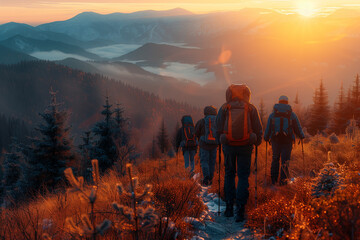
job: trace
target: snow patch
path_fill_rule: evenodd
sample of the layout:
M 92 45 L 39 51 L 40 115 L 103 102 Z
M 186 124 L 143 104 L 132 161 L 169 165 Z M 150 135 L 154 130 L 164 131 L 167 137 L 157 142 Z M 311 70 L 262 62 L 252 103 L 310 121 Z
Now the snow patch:
M 30 55 L 39 59 L 44 60 L 54 61 L 63 60 L 67 58 L 73 58 L 84 61 L 90 60 L 88 58 L 74 54 L 70 54 L 61 52 L 61 51 L 54 50 L 52 51 L 40 51 L 31 53 Z

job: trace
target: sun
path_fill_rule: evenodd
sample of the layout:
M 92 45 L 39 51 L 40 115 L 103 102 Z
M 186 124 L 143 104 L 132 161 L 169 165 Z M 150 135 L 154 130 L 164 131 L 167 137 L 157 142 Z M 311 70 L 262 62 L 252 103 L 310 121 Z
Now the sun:
M 315 16 L 318 11 L 318 10 L 314 1 L 305 0 L 298 0 L 297 3 L 297 8 L 296 12 L 301 15 L 305 17 L 311 17 Z

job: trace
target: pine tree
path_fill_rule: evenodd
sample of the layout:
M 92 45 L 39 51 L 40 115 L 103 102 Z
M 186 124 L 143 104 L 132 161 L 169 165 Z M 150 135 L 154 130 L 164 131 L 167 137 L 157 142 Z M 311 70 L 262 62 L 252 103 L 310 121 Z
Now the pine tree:
M 337 102 L 335 104 L 334 108 L 333 121 L 333 125 L 332 127 L 334 131 L 338 134 L 341 134 L 345 132 L 346 125 L 348 120 L 346 114 L 347 109 L 346 106 L 345 95 L 344 90 L 342 82 L 341 85 L 339 93 Z
M 356 120 L 360 120 L 360 78 L 358 73 L 355 79 L 354 84 L 352 88 L 351 95 L 351 108 L 354 115 L 354 117 Z
M 157 142 L 160 150 L 162 154 L 166 153 L 169 149 L 170 147 L 168 134 L 165 125 L 164 119 L 163 118 L 157 137 Z
M 90 180 L 91 176 L 91 171 L 89 171 L 91 168 L 91 161 L 90 156 L 92 148 L 92 140 L 91 131 L 86 131 L 82 137 L 81 135 L 82 143 L 79 147 L 81 157 L 80 170 L 79 168 L 80 175 L 84 176 L 86 180 Z
M 114 110 L 114 128 L 113 130 L 114 138 L 120 142 L 122 146 L 127 144 L 129 141 L 129 136 L 127 132 L 125 127 L 126 127 L 127 120 L 123 115 L 124 111 L 123 108 L 120 107 L 120 104 L 117 104 L 116 108 Z
M 100 170 L 102 173 L 107 169 L 111 167 L 117 159 L 116 146 L 114 141 L 113 130 L 115 124 L 112 115 L 113 113 L 111 109 L 112 105 L 109 104 L 109 99 L 107 96 L 106 99 L 103 111 L 100 113 L 104 116 L 104 120 L 97 122 L 92 130 L 96 138 L 93 149 L 92 154 L 92 159 L 98 159 L 100 168 Z
M 300 104 L 298 93 L 298 92 L 297 90 L 296 96 L 294 102 L 294 104 Z
M 179 122 L 176 122 L 176 125 L 174 131 L 172 135 L 172 145 L 174 150 L 176 151 L 176 140 L 177 134 L 180 128 L 180 126 Z
M 56 102 L 56 92 L 50 91 L 51 97 L 51 103 L 44 112 L 40 114 L 43 121 L 35 130 L 39 133 L 39 137 L 33 139 L 33 144 L 24 150 L 27 160 L 27 164 L 24 170 L 24 177 L 23 182 L 28 191 L 35 189 L 39 189 L 43 191 L 47 189 L 52 190 L 64 180 L 64 171 L 67 166 L 71 166 L 74 156 L 72 152 L 72 140 L 69 136 L 69 132 L 70 128 L 67 124 L 68 116 L 68 112 L 59 108 L 63 105 Z
M 18 186 L 18 180 L 20 179 L 21 175 L 21 169 L 20 162 L 22 158 L 22 155 L 17 144 L 13 143 L 11 147 L 11 151 L 9 153 L 5 153 L 4 157 L 3 170 L 3 189 L 5 198 L 16 200 L 19 193 Z
M 313 99 L 314 102 L 311 108 L 311 113 L 309 127 L 309 133 L 313 135 L 317 133 L 318 131 L 322 131 L 326 129 L 327 127 L 328 122 L 330 114 L 330 112 L 328 102 L 328 97 L 327 92 L 323 84 L 323 83 L 322 79 L 321 79 L 319 88 L 315 90 L 315 93 Z
M 262 124 L 264 129 L 266 128 L 266 114 L 267 114 L 265 109 L 265 105 L 263 99 L 264 98 L 261 98 L 259 108 L 259 113 Z

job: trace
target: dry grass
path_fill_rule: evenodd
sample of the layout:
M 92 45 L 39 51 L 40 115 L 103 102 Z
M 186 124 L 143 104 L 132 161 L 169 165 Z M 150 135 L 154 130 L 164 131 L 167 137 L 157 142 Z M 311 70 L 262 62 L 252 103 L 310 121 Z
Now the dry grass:
M 153 184 L 153 204 L 159 217 L 162 221 L 157 225 L 156 232 L 140 239 L 174 239 L 175 235 L 180 233 L 177 238 L 185 238 L 191 235 L 191 229 L 189 225 L 183 221 L 183 217 L 188 216 L 199 217 L 201 213 L 205 208 L 202 202 L 198 196 L 199 190 L 197 186 L 180 164 L 176 166 L 176 160 L 172 159 L 167 162 L 167 169 L 159 168 L 159 161 L 147 161 L 134 168 L 134 174 L 139 176 L 139 185 L 142 186 L 149 184 Z M 9 209 L 4 209 L 1 213 L 0 239 L 42 239 L 42 234 L 47 233 L 54 239 L 79 239 L 79 237 L 72 236 L 64 224 L 67 217 L 72 217 L 75 223 L 79 223 L 83 214 L 89 214 L 91 211 L 89 204 L 75 193 L 66 192 L 57 194 L 48 195 L 44 197 L 40 196 L 29 204 L 24 204 L 17 208 Z M 96 223 L 100 223 L 105 217 L 113 222 L 118 222 L 118 216 L 111 207 L 111 203 L 115 201 L 128 206 L 131 204 L 129 200 L 119 196 L 115 185 L 120 182 L 127 188 L 129 184 L 128 176 L 122 177 L 118 176 L 116 172 L 111 171 L 101 178 L 94 210 Z M 104 239 L 131 239 L 131 236 L 120 238 L 113 228 L 104 235 Z

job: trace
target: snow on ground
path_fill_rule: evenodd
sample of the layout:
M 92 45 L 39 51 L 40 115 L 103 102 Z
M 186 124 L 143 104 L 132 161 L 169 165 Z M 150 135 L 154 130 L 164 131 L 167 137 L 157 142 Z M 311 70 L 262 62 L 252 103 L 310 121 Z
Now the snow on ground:
M 106 46 L 93 48 L 87 49 L 87 51 L 95 54 L 101 57 L 106 58 L 113 58 L 121 56 L 126 54 L 140 47 L 141 47 L 141 45 L 135 44 L 114 44 L 116 45 L 112 45 Z
M 88 58 L 74 54 L 62 53 L 64 52 L 54 50 L 52 51 L 39 51 L 31 53 L 30 55 L 39 59 L 44 60 L 54 61 L 63 60 L 67 58 L 73 58 L 84 61 L 90 60 Z
M 159 75 L 173 77 L 179 79 L 189 80 L 197 83 L 201 85 L 204 85 L 212 81 L 216 80 L 215 74 L 212 72 L 207 72 L 207 70 L 203 68 L 197 68 L 197 65 L 191 64 L 187 64 L 175 62 L 164 62 L 165 68 L 152 67 L 148 66 L 142 68 L 145 70 Z
M 214 240 L 227 239 L 244 240 L 257 239 L 261 239 L 261 236 L 254 234 L 251 230 L 244 227 L 244 222 L 240 223 L 236 223 L 234 218 L 227 218 L 223 216 L 226 206 L 225 202 L 220 199 L 220 206 L 221 216 L 218 216 L 219 199 L 217 194 L 212 193 L 208 193 L 209 187 L 201 187 L 201 191 L 200 195 L 204 203 L 208 206 L 208 210 L 203 213 L 200 219 L 190 218 L 185 218 L 184 220 L 192 224 L 196 230 L 195 235 L 191 240 L 206 240 L 210 239 Z M 197 174 L 193 177 L 196 179 L 200 179 L 200 174 Z

